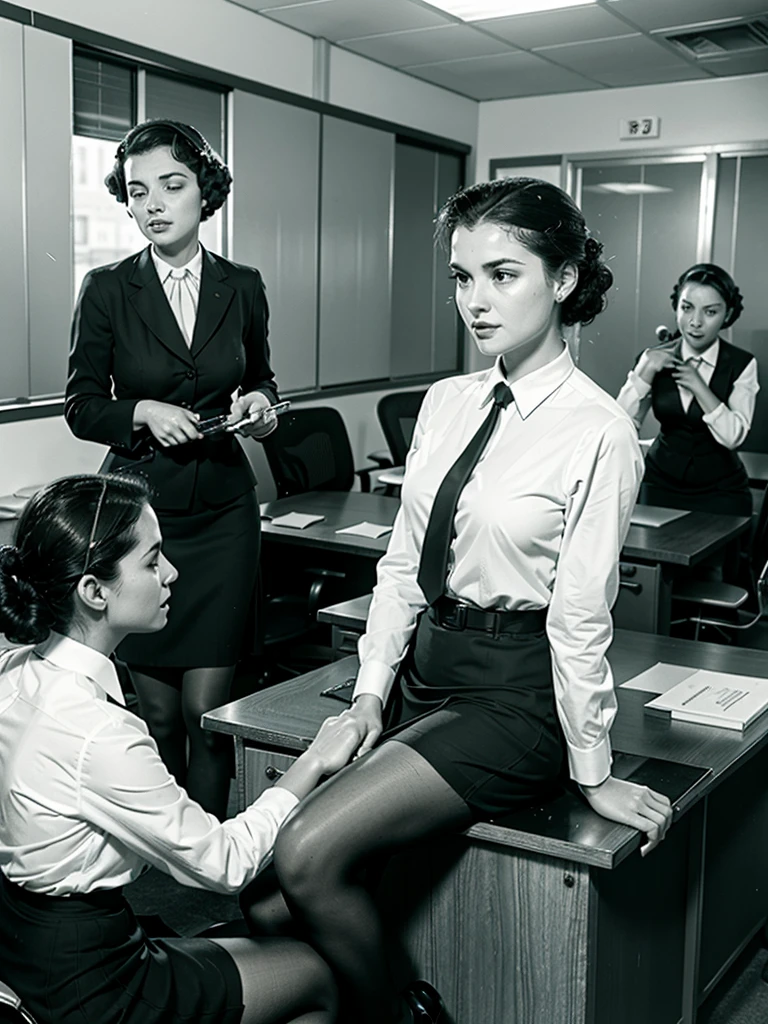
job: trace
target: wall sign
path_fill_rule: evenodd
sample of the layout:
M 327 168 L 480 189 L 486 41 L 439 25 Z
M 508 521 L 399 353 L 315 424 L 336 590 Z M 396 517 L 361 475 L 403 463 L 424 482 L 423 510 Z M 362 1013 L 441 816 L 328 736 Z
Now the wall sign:
M 658 138 L 660 134 L 660 118 L 656 116 L 644 116 L 625 119 L 620 119 L 619 124 L 619 139 L 624 140 Z

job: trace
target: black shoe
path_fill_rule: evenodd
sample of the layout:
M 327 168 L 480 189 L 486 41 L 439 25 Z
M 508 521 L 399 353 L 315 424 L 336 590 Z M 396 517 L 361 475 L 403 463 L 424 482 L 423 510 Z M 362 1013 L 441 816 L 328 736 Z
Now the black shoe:
M 434 987 L 428 981 L 420 980 L 411 984 L 405 991 L 405 999 L 413 1018 L 414 1024 L 442 1024 L 446 1019 L 445 1008 L 442 998 Z

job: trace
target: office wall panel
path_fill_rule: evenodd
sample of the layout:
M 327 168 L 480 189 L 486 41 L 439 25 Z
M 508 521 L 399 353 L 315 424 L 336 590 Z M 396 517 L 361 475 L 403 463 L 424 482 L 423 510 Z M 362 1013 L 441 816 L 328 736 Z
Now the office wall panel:
M 392 325 L 390 373 L 392 377 L 423 373 L 432 367 L 432 290 L 433 264 L 432 223 L 434 199 L 436 155 L 434 151 L 398 142 L 395 148 L 395 186 L 392 291 Z
M 321 386 L 386 378 L 389 372 L 391 275 L 391 217 L 393 190 L 395 137 L 390 133 L 330 117 L 324 117 L 321 150 L 320 316 L 319 327 L 319 382 Z
M 233 192 L 229 200 L 231 251 L 235 261 L 258 267 L 264 277 L 270 308 L 270 341 L 273 367 L 282 392 L 315 387 L 317 380 L 317 253 L 320 114 L 244 92 L 235 91 L 232 97 L 232 117 L 231 162 L 234 180 Z
M 449 256 L 439 247 L 433 247 L 433 339 L 431 369 L 437 372 L 453 373 L 462 367 L 457 364 L 461 323 L 453 300 L 454 289 L 447 265 Z M 438 152 L 436 156 L 436 170 L 434 208 L 435 216 L 445 201 L 459 189 L 462 183 L 462 162 L 460 157 L 450 154 Z
M 0 401 L 25 396 L 29 393 L 28 340 L 26 305 L 26 291 L 24 218 L 23 155 L 24 134 L 23 115 L 23 30 L 21 24 L 0 19 L 0 93 L 4 99 L 0 106 L 0 136 L 3 140 L 3 159 L 0 163 L 0 222 L 3 227 L 3 243 L 0 247 L 0 307 L 3 321 L 2 368 L 0 375 Z
M 27 262 L 29 307 L 30 394 L 38 395 L 62 393 L 65 384 L 68 350 L 68 338 L 73 302 L 73 250 L 71 226 L 71 162 L 72 128 L 71 41 L 30 27 L 24 27 L 24 101 L 26 148 L 25 172 L 27 203 Z

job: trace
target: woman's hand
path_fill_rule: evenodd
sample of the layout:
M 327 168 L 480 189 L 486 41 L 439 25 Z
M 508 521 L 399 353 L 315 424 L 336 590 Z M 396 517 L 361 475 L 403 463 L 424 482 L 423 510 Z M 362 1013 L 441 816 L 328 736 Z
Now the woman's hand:
M 275 414 L 270 412 L 271 402 L 267 395 L 262 392 L 254 391 L 232 401 L 229 417 L 232 424 L 236 423 L 246 418 L 250 418 L 252 422 L 239 427 L 237 432 L 244 436 L 257 437 L 265 436 L 273 430 L 277 418 Z
M 334 774 L 347 764 L 359 745 L 359 725 L 354 715 L 353 709 L 347 709 L 337 716 L 326 718 L 321 725 L 306 754 L 314 758 L 322 776 Z
M 381 700 L 378 696 L 371 694 L 362 694 L 355 702 L 349 712 L 357 725 L 359 738 L 356 756 L 359 757 L 370 751 L 376 744 L 383 730 L 383 705 Z
M 701 376 L 698 370 L 691 361 L 675 360 L 672 370 L 672 376 L 677 384 L 689 390 L 698 402 L 705 414 L 713 411 L 720 404 L 720 400 L 714 394 Z
M 675 354 L 677 342 L 668 342 L 657 347 L 646 349 L 641 356 L 636 367 L 636 373 L 648 384 L 652 384 L 655 376 L 659 371 L 672 367 L 677 361 Z
M 609 776 L 602 784 L 593 787 L 581 786 L 582 791 L 593 810 L 604 817 L 614 821 L 634 827 L 647 835 L 648 841 L 640 847 L 643 857 L 663 839 L 671 823 L 672 817 L 672 808 L 668 798 L 646 787 Z
M 167 403 L 153 400 L 141 400 L 134 408 L 133 427 L 146 426 L 158 442 L 164 447 L 172 446 L 199 439 L 203 436 L 198 429 L 199 415 L 190 410 Z

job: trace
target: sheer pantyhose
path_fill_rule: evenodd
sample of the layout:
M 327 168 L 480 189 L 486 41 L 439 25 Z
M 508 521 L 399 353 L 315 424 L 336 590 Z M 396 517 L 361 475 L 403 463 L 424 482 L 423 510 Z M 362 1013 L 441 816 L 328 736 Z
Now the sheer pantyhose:
M 346 1020 L 361 1024 L 397 1024 L 404 1019 L 402 1003 L 390 977 L 380 919 L 366 884 L 366 866 L 380 862 L 380 856 L 437 834 L 461 831 L 472 822 L 467 805 L 420 754 L 398 741 L 389 741 L 335 776 L 313 793 L 281 830 L 275 848 L 275 868 L 286 903 L 269 891 L 267 879 L 257 881 L 243 897 L 257 901 L 244 910 L 253 930 L 275 934 L 286 929 L 288 910 L 293 918 L 295 931 L 309 942 L 333 969 L 340 984 Z
M 228 702 L 235 667 L 180 669 L 155 669 L 131 666 L 130 673 L 139 702 L 140 712 L 157 744 L 162 758 L 168 769 L 194 800 L 222 820 L 226 815 L 231 769 L 232 744 L 229 737 L 202 728 L 200 722 L 202 713 Z

